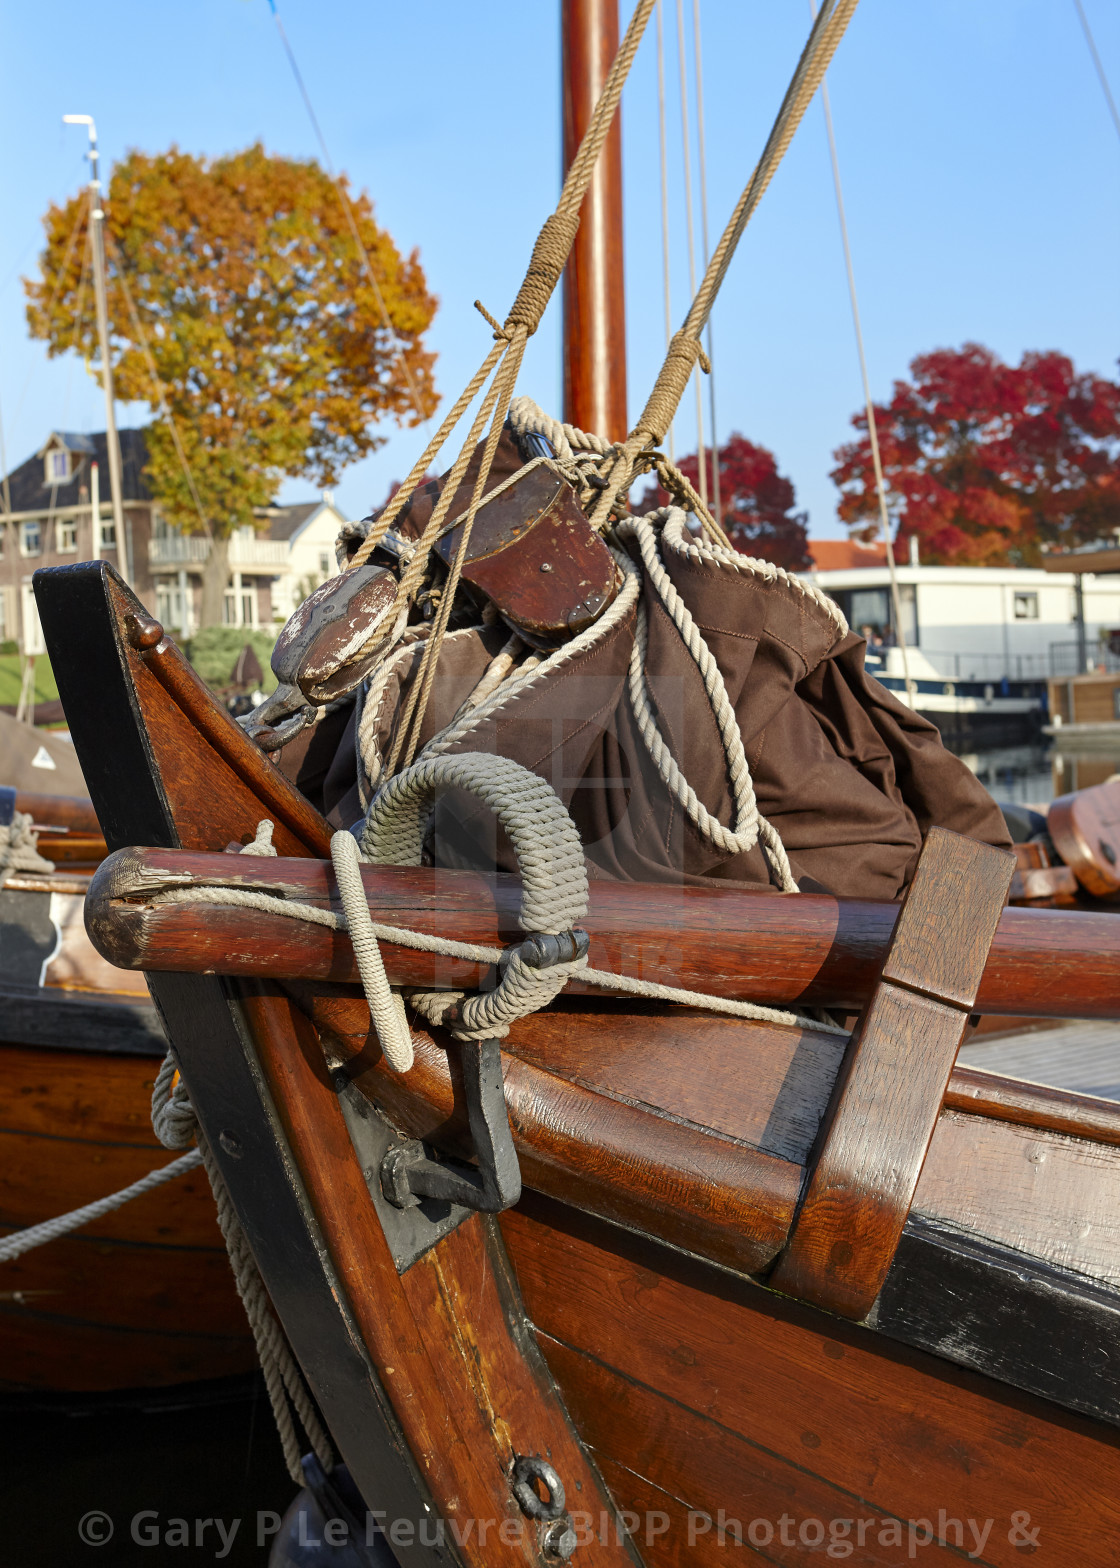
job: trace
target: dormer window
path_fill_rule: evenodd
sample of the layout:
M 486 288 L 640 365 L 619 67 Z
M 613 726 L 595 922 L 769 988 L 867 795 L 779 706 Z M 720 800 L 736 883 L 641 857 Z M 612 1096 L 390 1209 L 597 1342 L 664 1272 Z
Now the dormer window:
M 68 481 L 71 476 L 71 454 L 67 448 L 53 448 L 46 453 L 45 460 L 45 476 L 47 485 L 56 485 Z

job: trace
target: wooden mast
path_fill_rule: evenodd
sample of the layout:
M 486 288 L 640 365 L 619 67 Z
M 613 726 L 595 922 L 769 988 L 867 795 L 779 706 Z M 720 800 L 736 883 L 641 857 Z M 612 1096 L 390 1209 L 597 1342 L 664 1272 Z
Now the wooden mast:
M 564 277 L 564 420 L 613 440 L 623 440 L 628 430 L 627 409 L 620 110 L 612 126 L 582 208 L 580 226 Z M 564 166 L 567 170 L 581 141 L 619 45 L 617 0 L 562 0 L 562 81 Z

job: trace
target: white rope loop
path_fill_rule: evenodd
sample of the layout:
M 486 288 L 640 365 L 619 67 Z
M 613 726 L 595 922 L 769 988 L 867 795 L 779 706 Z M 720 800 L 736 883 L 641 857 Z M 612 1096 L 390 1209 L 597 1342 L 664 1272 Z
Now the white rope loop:
M 750 852 L 760 838 L 777 881 L 785 892 L 798 892 L 780 836 L 759 812 L 738 722 L 717 663 L 660 559 L 656 524 L 683 532 L 686 514 L 671 506 L 642 518 L 630 517 L 617 528 L 620 538 L 635 537 L 649 578 L 701 675 L 723 745 L 733 801 L 734 824 L 726 828 L 703 804 L 683 773 L 659 729 L 645 670 L 648 642 L 648 620 L 643 603 L 639 605 L 635 639 L 629 665 L 629 695 L 640 732 L 662 780 L 702 836 L 729 856 Z
M 361 861 L 354 837 L 347 831 L 338 831 L 331 838 L 331 856 L 341 900 L 363 987 L 371 1013 L 371 1019 L 387 1064 L 397 1073 L 407 1072 L 413 1066 L 414 1050 L 402 999 L 390 987 L 377 938 L 373 928 L 361 875 Z
M 389 782 L 372 803 L 360 841 L 365 858 L 386 865 L 419 865 L 423 838 L 436 790 L 454 787 L 473 793 L 494 811 L 513 842 L 524 883 L 520 923 L 525 930 L 561 934 L 586 915 L 588 904 L 587 876 L 578 834 L 561 801 L 547 782 L 509 758 L 489 753 L 463 753 L 450 756 L 425 756 Z
M 426 756 L 390 781 L 371 804 L 360 843 L 364 856 L 383 864 L 418 864 L 434 797 L 438 789 L 455 787 L 473 793 L 495 813 L 513 843 L 523 884 L 520 924 L 529 932 L 563 935 L 586 917 L 589 899 L 586 869 L 578 834 L 560 799 L 544 780 L 508 758 L 488 753 L 464 753 L 451 756 Z M 459 993 L 416 992 L 410 1000 L 431 1022 L 447 1024 L 460 1039 L 484 1039 L 505 1036 L 511 1023 L 550 1004 L 575 972 L 585 967 L 587 958 L 573 958 L 541 970 L 526 962 L 519 946 L 502 955 L 499 983 L 493 991 L 465 998 Z

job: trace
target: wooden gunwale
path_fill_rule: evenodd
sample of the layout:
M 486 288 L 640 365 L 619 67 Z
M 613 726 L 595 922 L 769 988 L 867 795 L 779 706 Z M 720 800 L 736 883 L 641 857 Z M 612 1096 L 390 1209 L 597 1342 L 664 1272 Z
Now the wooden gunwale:
M 872 993 L 898 918 L 898 905 L 805 894 L 792 895 L 592 882 L 586 927 L 591 937 L 590 963 L 605 971 L 767 1004 L 862 1008 Z M 358 979 L 353 951 L 347 935 L 259 910 L 248 923 L 243 912 L 217 906 L 145 905 L 142 891 L 119 900 L 116 877 L 150 876 L 153 886 L 187 876 L 254 891 L 272 891 L 325 908 L 339 908 L 332 867 L 327 859 L 258 859 L 153 849 L 131 850 L 126 864 L 114 856 L 94 875 L 89 902 L 90 932 L 118 966 L 346 982 Z M 1120 1019 L 1120 921 L 1108 913 L 1007 908 L 1001 917 L 975 1007 L 981 1013 Z M 366 866 L 361 872 L 374 919 L 457 940 L 498 947 L 519 938 L 520 884 L 518 878 L 442 869 Z M 484 966 L 385 943 L 382 950 L 392 982 L 417 986 L 476 987 L 486 978 Z M 574 981 L 568 993 L 604 995 L 603 991 Z

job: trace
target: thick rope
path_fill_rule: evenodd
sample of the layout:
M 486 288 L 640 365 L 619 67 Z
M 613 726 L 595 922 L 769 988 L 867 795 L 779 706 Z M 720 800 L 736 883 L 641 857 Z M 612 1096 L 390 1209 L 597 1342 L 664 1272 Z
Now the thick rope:
M 769 185 L 832 58 L 857 4 L 857 0 L 825 0 L 815 21 L 760 158 L 713 253 L 682 327 L 671 338 L 664 362 L 642 412 L 610 467 L 609 479 L 592 516 L 593 527 L 602 530 L 642 468 L 644 455 L 664 439 L 697 363 L 707 363 L 699 340 L 715 299 L 746 226 Z
M 390 987 L 369 912 L 361 877 L 361 862 L 355 838 L 347 831 L 339 831 L 331 837 L 331 856 L 340 897 L 374 1028 L 387 1063 L 397 1073 L 407 1072 L 413 1065 L 414 1055 L 412 1041 L 402 1000 Z
M 680 804 L 700 835 L 729 856 L 750 852 L 760 838 L 777 881 L 785 892 L 798 892 L 779 834 L 759 812 L 738 723 L 717 663 L 659 557 L 655 523 L 674 523 L 683 529 L 684 513 L 671 507 L 642 518 L 628 519 L 618 530 L 621 537 L 636 537 L 648 577 L 703 679 L 725 753 L 734 807 L 734 825 L 729 830 L 710 814 L 684 776 L 660 731 L 645 674 L 649 626 L 644 605 L 639 604 L 635 638 L 629 665 L 629 695 L 642 737 L 665 786 Z
M 87 1225 L 120 1208 L 129 1202 L 196 1168 L 201 1162 L 201 1154 L 195 1149 L 167 1165 L 157 1168 L 120 1191 L 60 1216 L 16 1232 L 0 1241 L 0 1263 L 9 1261 L 31 1250 Z
M 238 1294 L 245 1309 L 265 1381 L 288 1471 L 294 1481 L 302 1485 L 301 1449 L 292 1412 L 293 1405 L 320 1462 L 328 1472 L 334 1464 L 332 1451 L 285 1335 L 272 1310 L 268 1295 L 235 1211 L 226 1184 L 198 1124 L 198 1120 L 170 1050 L 158 1071 L 152 1094 L 152 1124 L 158 1138 L 168 1148 L 183 1148 L 196 1139 L 198 1146 L 187 1158 L 194 1166 L 201 1161 L 209 1179 Z M 257 842 L 261 842 L 264 823 L 258 830 Z
M 557 206 L 539 232 L 526 273 L 494 347 L 442 423 L 404 483 L 349 563 L 351 567 L 364 564 L 403 508 L 450 433 L 496 366 L 511 349 L 514 369 L 503 378 L 503 403 L 507 405 L 526 340 L 535 332 L 565 267 L 578 225 L 581 206 L 591 182 L 600 153 L 612 125 L 625 82 L 655 1 L 639 0 L 594 109 L 588 127 L 565 178 Z M 470 522 L 489 475 L 491 463 L 485 459 L 480 469 Z M 414 555 L 416 580 L 426 567 L 427 546 Z M 454 473 L 445 487 L 448 506 L 458 486 Z M 398 601 L 404 603 L 417 584 L 410 581 L 407 593 L 403 578 Z M 463 468 L 478 438 L 467 438 Z M 421 708 L 427 699 L 418 695 L 417 701 Z M 424 533 L 433 532 L 434 518 Z M 465 525 L 463 543 L 470 530 Z
M 53 862 L 40 856 L 37 851 L 38 835 L 32 831 L 32 816 L 26 813 L 14 811 L 10 824 L 0 824 L 0 888 L 13 876 L 22 873 L 45 874 L 53 872 L 55 867 Z
M 588 913 L 587 875 L 578 835 L 565 808 L 547 782 L 510 759 L 490 753 L 461 753 L 450 756 L 426 757 L 389 782 L 372 804 L 360 842 L 365 858 L 384 864 L 419 864 L 428 820 L 437 789 L 457 788 L 471 792 L 493 810 L 512 841 L 523 883 L 520 923 L 528 932 L 558 935 L 570 932 Z M 526 961 L 520 946 L 499 955 L 500 977 L 495 990 L 466 998 L 445 993 L 414 992 L 410 1000 L 432 1022 L 445 1023 L 461 1039 L 486 1039 L 505 1036 L 511 1023 L 548 1005 L 587 961 L 578 957 L 540 969 Z M 369 908 L 359 926 L 365 933 Z

